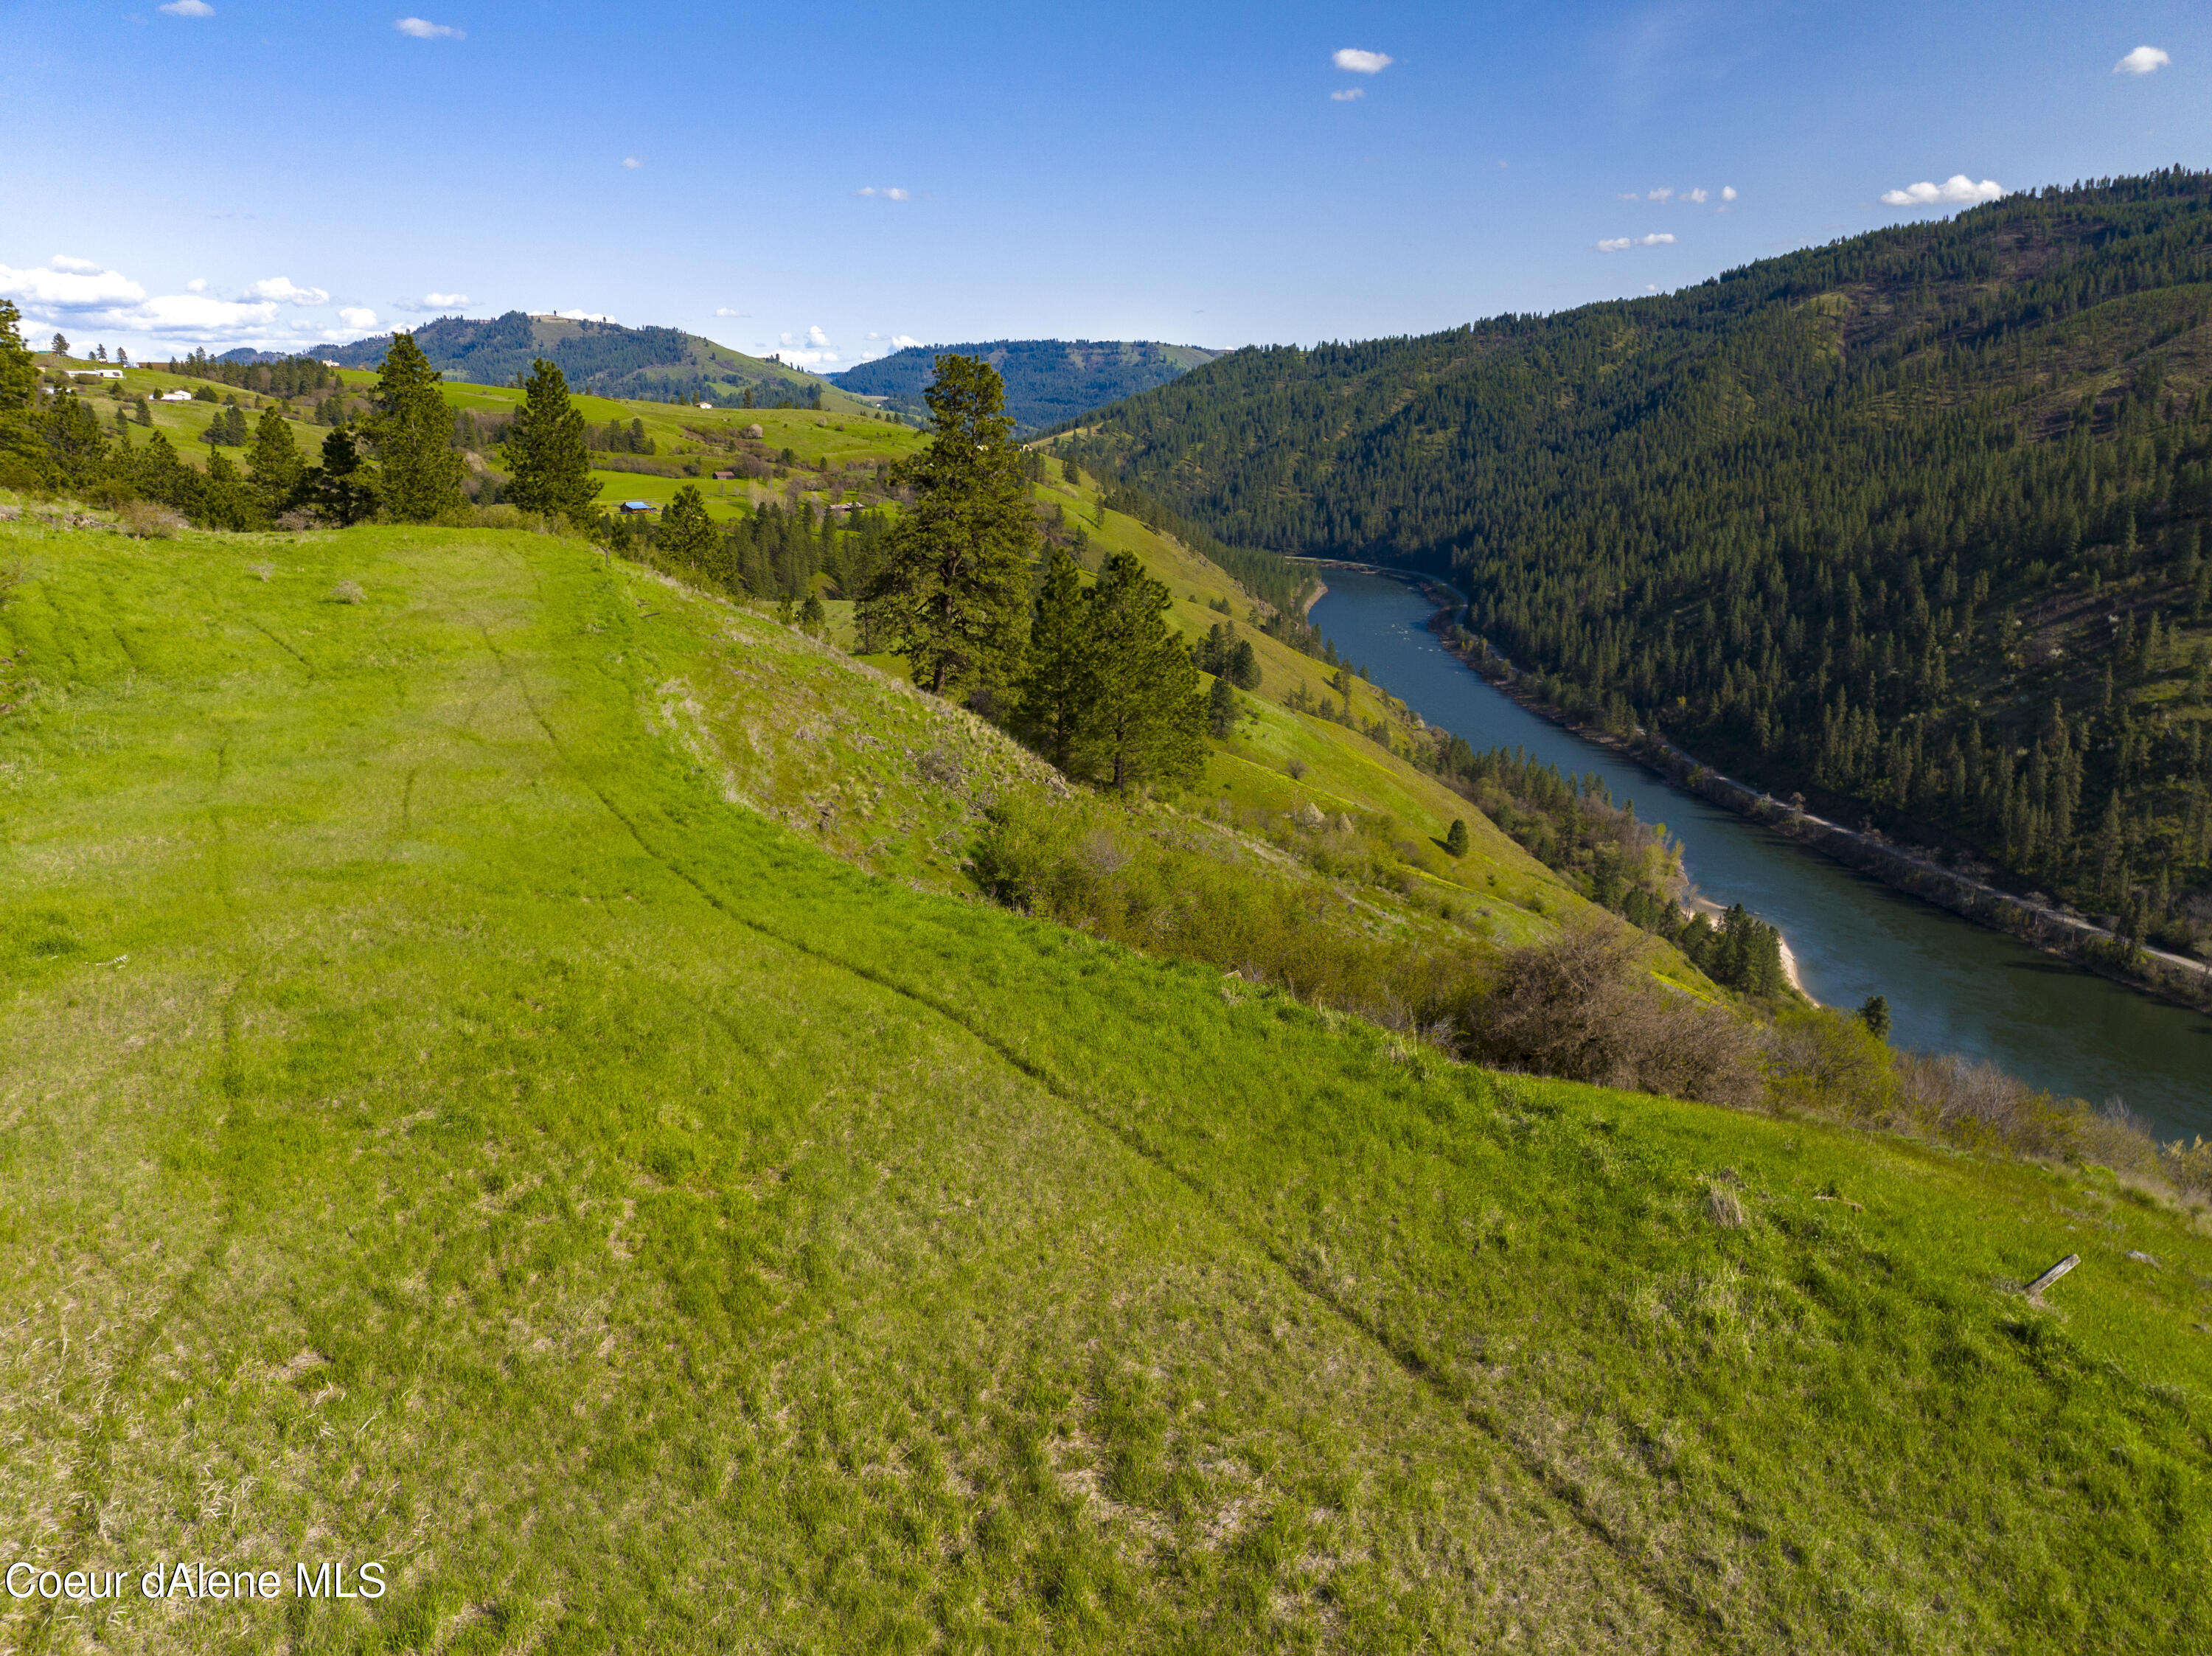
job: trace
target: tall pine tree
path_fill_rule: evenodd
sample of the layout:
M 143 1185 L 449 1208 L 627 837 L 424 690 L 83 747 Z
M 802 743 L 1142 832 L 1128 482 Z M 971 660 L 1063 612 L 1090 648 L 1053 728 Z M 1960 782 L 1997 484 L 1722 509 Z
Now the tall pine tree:
M 253 443 L 247 457 L 252 488 L 264 511 L 273 517 L 289 505 L 299 489 L 306 469 L 289 425 L 274 405 L 264 409 L 256 426 Z
M 1094 694 L 1091 610 L 1075 561 L 1058 546 L 1049 549 L 1030 628 L 1026 664 L 1017 695 L 1014 721 L 1017 733 L 1063 771 L 1069 771 Z
M 383 363 L 364 434 L 374 447 L 380 464 L 378 493 L 386 513 L 399 521 L 425 522 L 465 506 L 463 461 L 453 445 L 453 416 L 439 388 L 441 379 L 409 333 L 397 331 Z
M 949 354 L 936 360 L 936 378 L 926 392 L 936 432 L 931 446 L 899 469 L 898 476 L 916 495 L 889 537 L 886 561 L 868 594 L 870 634 L 908 658 L 914 682 L 940 695 L 1005 686 L 1019 669 L 1035 524 L 998 373 L 982 361 Z
M 1168 587 L 1149 575 L 1134 555 L 1118 552 L 1109 558 L 1096 585 L 1085 595 L 1092 682 L 1075 755 L 1075 771 L 1124 792 L 1152 780 L 1190 779 L 1202 767 L 1205 755 L 1206 707 L 1198 688 L 1199 673 L 1188 651 L 1164 618 L 1173 599 Z
M 525 511 L 565 516 L 581 523 L 589 517 L 601 485 L 591 477 L 585 419 L 571 406 L 564 374 L 556 364 L 538 357 L 526 384 L 526 399 L 513 421 L 501 454 L 512 471 L 505 499 Z

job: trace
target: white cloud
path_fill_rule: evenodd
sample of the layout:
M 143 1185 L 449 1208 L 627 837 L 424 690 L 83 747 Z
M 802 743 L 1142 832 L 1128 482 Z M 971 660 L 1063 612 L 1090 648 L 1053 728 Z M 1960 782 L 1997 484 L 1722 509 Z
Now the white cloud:
M 58 258 L 53 263 L 57 268 L 15 270 L 0 264 L 0 296 L 16 300 L 26 312 L 38 314 L 110 309 L 145 300 L 143 287 L 118 274 L 94 266 L 84 269 L 88 261 L 64 260 Z
M 1365 94 L 1365 88 L 1355 87 L 1350 88 L 1331 92 L 1329 95 L 1332 100 L 1340 101 L 1351 101 L 1363 98 Z
M 1735 202 L 1738 197 L 1738 192 L 1734 186 L 1724 186 L 1722 191 L 1722 199 L 1725 202 Z
M 1984 179 L 1978 183 L 1962 173 L 1953 176 L 1940 185 L 1927 180 L 1884 192 L 1880 199 L 1886 204 L 1895 206 L 1924 206 L 1943 204 L 1972 204 L 1998 200 L 2008 192 L 1994 180 Z
M 2139 45 L 2130 52 L 2113 66 L 2113 73 L 2144 76 L 2172 63 L 2171 55 L 2165 50 L 2148 45 Z
M 1595 245 L 1601 252 L 1611 253 L 1641 246 L 1646 247 L 1673 245 L 1677 239 L 1672 233 L 1652 233 L 1641 237 L 1627 237 L 1602 239 Z
M 837 363 L 844 359 L 822 327 L 816 325 L 808 328 L 802 336 L 786 331 L 778 337 L 782 349 L 776 354 L 789 366 L 804 367 Z
M 645 164 L 641 157 L 632 155 L 624 157 L 621 164 L 622 167 L 626 170 L 638 170 L 642 168 Z
M 338 314 L 347 327 L 365 331 L 376 326 L 378 319 L 375 312 L 371 309 L 357 306 L 348 306 L 340 308 Z
M 49 262 L 51 268 L 58 271 L 86 275 L 97 275 L 104 272 L 104 267 L 95 262 L 57 253 Z
M 1648 192 L 1646 199 L 1656 202 L 1665 202 L 1670 199 L 1674 193 L 1673 188 L 1662 188 L 1653 190 Z
M 580 308 L 561 310 L 554 313 L 563 318 L 611 324 L 616 323 L 616 318 L 608 314 L 588 312 Z
M 409 16 L 396 20 L 393 25 L 395 30 L 411 38 L 424 39 L 458 39 L 465 38 L 464 31 L 455 27 L 440 24 L 417 17 Z
M 902 187 L 887 187 L 863 186 L 856 191 L 857 195 L 866 197 L 877 197 L 891 201 L 904 202 L 911 198 L 909 191 Z
M 901 334 L 894 334 L 890 342 L 894 348 L 901 349 L 919 348 L 922 342 L 912 337 Z
M 1372 76 L 1378 73 L 1395 61 L 1387 54 L 1358 49 L 1346 48 L 1338 50 L 1333 55 L 1332 62 L 1339 70 Z
M 161 4 L 157 9 L 162 13 L 180 17 L 202 18 L 214 15 L 214 8 L 204 0 L 168 0 L 167 3 Z
M 1682 198 L 1685 202 L 1701 204 L 1708 201 L 1710 197 L 1707 191 L 1702 188 L 1698 188 L 1684 192 Z
M 208 285 L 206 279 L 202 277 L 194 277 L 185 283 L 186 289 L 194 294 L 204 292 Z
M 714 313 L 719 318 L 738 318 L 747 317 L 749 313 L 740 312 L 731 307 L 718 307 Z
M 329 303 L 330 294 L 325 289 L 298 287 L 287 277 L 280 276 L 265 279 L 250 285 L 246 291 L 255 299 L 297 306 L 321 306 Z
M 434 308 L 440 308 L 465 306 L 470 303 L 469 296 L 465 294 L 455 293 L 450 294 L 432 292 L 423 294 L 422 301 L 425 306 Z

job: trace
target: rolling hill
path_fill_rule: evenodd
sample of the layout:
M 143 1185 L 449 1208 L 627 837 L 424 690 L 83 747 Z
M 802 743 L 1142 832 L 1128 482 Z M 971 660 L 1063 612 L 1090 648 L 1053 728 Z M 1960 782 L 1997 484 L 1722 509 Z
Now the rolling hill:
M 1178 377 L 1220 355 L 1200 348 L 1146 342 L 1000 341 L 909 348 L 830 376 L 836 384 L 853 393 L 886 398 L 886 406 L 918 417 L 927 415 L 921 392 L 933 378 L 935 356 L 949 353 L 980 357 L 994 365 L 1005 381 L 1006 409 L 1024 434 L 1066 422 Z
M 1823 814 L 1903 837 L 2018 891 L 2048 891 L 2132 937 L 2212 955 L 2212 173 L 2178 171 L 2040 191 L 1753 264 L 1674 294 L 1365 343 L 1242 351 L 1116 405 L 1066 450 L 1234 543 L 1449 571 L 1472 597 L 1466 623 L 1521 670 L 1539 698 L 1619 734 L 1653 729 L 1780 796 L 1800 792 Z
M 453 379 L 501 385 L 528 372 L 533 357 L 544 356 L 558 362 L 572 387 L 608 397 L 741 405 L 748 395 L 760 406 L 808 403 L 817 396 L 829 399 L 821 405 L 849 413 L 863 405 L 838 397 L 830 383 L 801 370 L 744 355 L 702 337 L 665 327 L 632 328 L 611 323 L 510 312 L 488 320 L 443 316 L 410 331 L 433 365 Z M 378 336 L 331 350 L 327 359 L 351 367 L 372 368 L 383 360 L 389 337 Z
M 381 1562 L 392 1587 L 378 1600 L 0 1600 L 9 1642 L 44 1648 L 799 1649 L 2148 1650 L 2203 1641 L 2212 1416 L 2199 1378 L 2212 1251 L 2193 1220 L 2090 1168 L 2022 1166 L 1833 1127 L 1486 1072 L 1211 968 L 1156 959 L 963 895 L 964 850 L 1010 800 L 1055 798 L 1052 778 L 989 728 L 768 617 L 547 534 L 432 528 L 130 541 L 78 514 L 0 521 L 7 590 L 1 1101 L 0 1552 L 54 1570 Z M 1109 870 L 1117 835 L 1209 833 L 1200 813 L 1146 810 L 1086 850 Z M 2062 1253 L 2085 1261 L 2044 1303 L 2019 1289 Z M 1507 846 L 1492 865 L 1568 901 Z

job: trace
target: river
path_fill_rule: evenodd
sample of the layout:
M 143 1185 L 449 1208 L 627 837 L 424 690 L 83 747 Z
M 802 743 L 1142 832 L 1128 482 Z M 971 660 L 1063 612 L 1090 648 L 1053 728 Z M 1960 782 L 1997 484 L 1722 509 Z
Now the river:
M 1824 1004 L 1854 1008 L 1878 992 L 1891 1004 L 1895 1044 L 1989 1059 L 2038 1086 L 2099 1102 L 2118 1096 L 2162 1137 L 2212 1136 L 2212 1018 L 2157 1001 L 1896 891 L 1675 787 L 1653 772 L 1527 711 L 1457 660 L 1426 628 L 1434 606 L 1413 587 L 1391 578 L 1332 569 L 1310 618 L 1346 656 L 1431 723 L 1444 725 L 1478 749 L 1520 746 L 1569 772 L 1601 774 L 1616 798 L 1634 800 L 1644 820 L 1662 822 L 1681 846 L 1686 871 L 1705 897 L 1745 905 L 1785 934 L 1808 993 Z

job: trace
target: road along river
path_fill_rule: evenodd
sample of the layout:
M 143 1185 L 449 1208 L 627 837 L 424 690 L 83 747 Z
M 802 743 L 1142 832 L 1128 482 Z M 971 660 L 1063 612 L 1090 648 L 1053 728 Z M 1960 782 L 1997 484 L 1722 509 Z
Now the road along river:
M 2212 1017 L 2160 1002 L 1881 884 L 1682 790 L 1607 748 L 1583 739 L 1521 707 L 1453 657 L 1426 626 L 1436 607 L 1408 583 L 1333 567 L 1310 617 L 1343 654 L 1428 720 L 1463 737 L 1476 749 L 1520 746 L 1569 772 L 1601 774 L 1616 799 L 1632 799 L 1643 820 L 1662 822 L 1681 846 L 1686 870 L 1705 897 L 1742 904 L 1784 932 L 1806 992 L 1826 1004 L 1855 1007 L 1876 992 L 1889 998 L 1897 1045 L 1990 1059 L 2030 1083 L 2096 1102 L 2118 1096 L 2162 1137 L 2212 1136 Z

